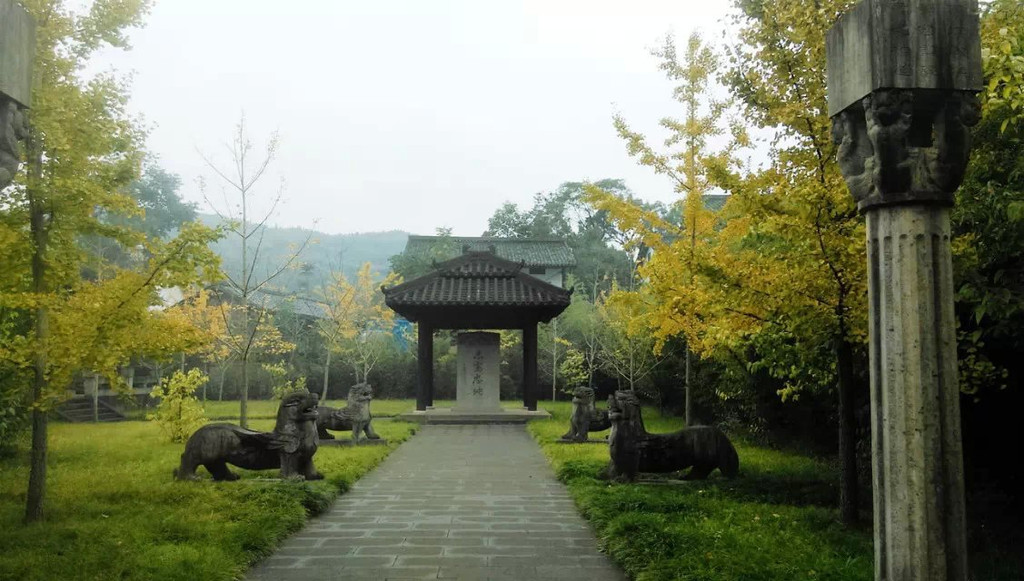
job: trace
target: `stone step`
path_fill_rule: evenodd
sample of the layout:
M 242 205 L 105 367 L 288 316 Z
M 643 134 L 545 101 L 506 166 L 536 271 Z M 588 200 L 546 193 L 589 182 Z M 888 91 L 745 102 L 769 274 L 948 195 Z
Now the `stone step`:
M 93 401 L 85 399 L 72 399 L 58 407 L 56 410 L 59 416 L 66 421 L 74 423 L 84 423 L 96 421 L 103 422 L 113 422 L 125 420 L 125 416 L 120 412 L 107 404 L 101 400 L 99 403 L 97 412 L 95 417 L 93 411 Z
M 424 424 L 447 425 L 489 425 L 512 424 L 523 424 L 533 419 L 545 419 L 551 416 L 546 410 L 507 409 L 491 412 L 469 412 L 448 408 L 432 408 L 425 411 L 415 411 L 397 416 L 401 420 Z

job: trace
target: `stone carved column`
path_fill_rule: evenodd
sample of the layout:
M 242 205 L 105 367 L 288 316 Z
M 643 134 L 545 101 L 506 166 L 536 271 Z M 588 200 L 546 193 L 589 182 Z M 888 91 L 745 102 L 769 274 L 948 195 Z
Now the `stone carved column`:
M 966 167 L 970 149 L 970 127 L 977 123 L 981 112 L 975 95 L 981 84 L 977 3 L 965 0 L 863 0 L 828 33 L 829 105 L 840 168 L 867 224 L 868 245 L 871 412 L 874 501 L 875 580 L 892 581 L 968 581 L 965 530 L 965 512 L 949 212 Z
M 948 207 L 912 205 L 868 211 L 871 388 L 876 580 L 967 580 L 964 495 L 951 255 L 950 250 L 949 211 Z

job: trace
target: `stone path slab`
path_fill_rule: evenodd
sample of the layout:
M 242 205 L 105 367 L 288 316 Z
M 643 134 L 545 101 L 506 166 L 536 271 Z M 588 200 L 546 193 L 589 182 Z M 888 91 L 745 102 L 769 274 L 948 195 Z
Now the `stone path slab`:
M 591 529 L 577 512 L 566 488 L 556 480 L 539 447 L 521 426 L 497 425 L 446 426 L 427 425 L 336 501 L 330 512 L 312 520 L 304 529 L 287 540 L 277 552 L 249 573 L 248 581 L 346 581 L 416 579 L 527 581 L 547 579 L 565 581 L 624 581 L 627 577 L 599 550 Z

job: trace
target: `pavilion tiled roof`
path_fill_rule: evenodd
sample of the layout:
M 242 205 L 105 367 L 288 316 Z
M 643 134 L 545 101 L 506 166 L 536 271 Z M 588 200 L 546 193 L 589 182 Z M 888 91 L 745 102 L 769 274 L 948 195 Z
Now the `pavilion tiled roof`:
M 453 255 L 464 252 L 493 252 L 497 257 L 514 262 L 523 262 L 528 267 L 537 267 L 554 268 L 575 266 L 576 262 L 572 250 L 563 238 L 536 238 L 526 239 L 491 237 L 449 237 Z M 411 254 L 428 253 L 445 239 L 437 236 L 424 236 L 410 235 L 404 252 Z
M 469 252 L 458 257 L 435 265 L 434 272 L 394 287 L 382 289 L 387 305 L 401 314 L 403 307 L 559 307 L 564 309 L 569 304 L 571 291 L 555 286 L 522 271 L 523 263 L 503 259 L 489 252 Z

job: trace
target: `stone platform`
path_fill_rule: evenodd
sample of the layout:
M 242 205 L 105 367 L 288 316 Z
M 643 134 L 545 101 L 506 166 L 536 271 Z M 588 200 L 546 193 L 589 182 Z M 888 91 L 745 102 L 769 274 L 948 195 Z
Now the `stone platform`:
M 550 413 L 545 410 L 530 411 L 524 408 L 503 409 L 495 411 L 481 412 L 456 410 L 452 408 L 429 408 L 425 411 L 413 411 L 397 416 L 400 420 L 426 424 L 469 425 L 494 424 L 522 424 L 533 419 L 546 419 L 551 417 Z

